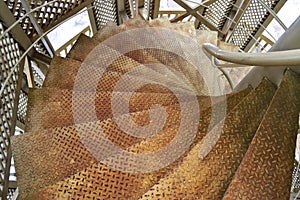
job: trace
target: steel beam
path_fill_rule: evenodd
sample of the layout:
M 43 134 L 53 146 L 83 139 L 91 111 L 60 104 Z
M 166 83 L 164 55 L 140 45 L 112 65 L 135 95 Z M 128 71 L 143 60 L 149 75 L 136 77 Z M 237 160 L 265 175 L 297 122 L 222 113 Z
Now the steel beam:
M 35 87 L 34 82 L 34 77 L 33 75 L 30 60 L 29 62 L 28 57 L 26 57 L 25 60 L 24 71 L 26 72 L 27 82 L 29 88 L 33 88 Z
M 119 24 L 122 24 L 129 19 L 126 12 L 125 7 L 125 1 L 123 0 L 117 0 L 117 4 L 118 18 Z
M 11 32 L 15 40 L 20 44 L 23 49 L 27 49 L 31 46 L 32 42 L 31 41 L 25 33 L 19 24 L 18 24 L 14 26 L 14 28 L 9 32 Z M 13 15 L 9 9 L 8 8 L 4 1 L 0 0 L 0 17 L 3 22 L 9 27 L 15 23 L 16 21 Z M 35 51 L 33 48 L 29 53 L 29 55 L 32 55 Z
M 210 5 L 216 1 L 217 0 L 206 0 L 202 2 L 201 5 L 198 6 L 193 9 L 195 11 L 199 11 L 197 12 L 202 13 L 205 7 L 209 6 Z M 172 24 L 174 22 L 176 22 L 183 20 L 186 17 L 190 15 L 190 13 L 188 12 L 186 12 L 181 15 L 171 20 Z M 196 21 L 200 22 L 197 20 L 196 20 Z
M 156 18 L 158 18 L 158 16 L 160 5 L 160 0 L 156 0 L 155 2 L 154 0 L 154 11 L 153 9 L 154 13 L 153 11 L 153 16 L 154 20 Z
M 97 30 L 97 26 L 96 23 L 95 18 L 92 7 L 92 4 L 91 4 L 87 6 L 87 10 L 90 22 L 93 35 L 96 34 Z
M 59 17 L 59 19 L 52 23 L 47 27 L 42 30 L 45 32 L 49 30 L 53 27 L 63 22 L 67 19 L 73 16 L 78 12 L 84 8 L 89 6 L 95 1 L 93 0 L 87 0 L 85 1 L 78 6 L 74 8 L 66 14 L 62 16 Z
M 49 52 L 50 57 L 53 57 L 54 55 L 54 50 L 47 36 L 44 36 L 41 40 L 43 44 L 47 50 L 48 54 Z M 29 16 L 31 22 L 37 32 L 39 36 L 43 35 L 44 33 L 33 14 L 34 13 L 30 13 Z M 21 0 L 22 5 L 26 12 L 29 13 L 31 10 L 30 6 L 26 0 Z
M 174 0 L 174 1 L 186 10 L 187 10 L 187 12 L 191 15 L 192 15 L 197 19 L 203 24 L 209 28 L 209 29 L 213 31 L 217 31 L 219 35 L 219 37 L 223 37 L 224 35 L 225 34 L 221 31 L 207 20 L 206 18 L 201 15 L 199 15 L 197 11 L 193 9 L 187 4 L 181 0 Z

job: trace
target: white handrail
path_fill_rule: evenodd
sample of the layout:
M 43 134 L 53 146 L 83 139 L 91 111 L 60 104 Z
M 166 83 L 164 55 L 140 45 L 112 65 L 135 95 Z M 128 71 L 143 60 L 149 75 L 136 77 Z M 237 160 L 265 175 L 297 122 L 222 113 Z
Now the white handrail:
M 214 62 L 216 61 L 214 57 L 212 57 L 212 62 L 211 62 L 213 66 L 214 67 L 221 71 L 222 73 L 225 77 L 228 82 L 231 89 L 233 92 L 234 87 L 233 86 L 233 82 L 229 73 L 225 70 L 217 66 L 218 65 Z
M 292 66 L 296 66 L 300 65 L 300 49 L 294 50 L 289 50 L 273 52 L 263 53 L 239 53 L 227 51 L 223 50 L 216 46 L 209 43 L 204 43 L 203 45 L 203 49 L 208 53 L 217 58 L 224 61 L 245 65 L 263 66 L 268 67 Z

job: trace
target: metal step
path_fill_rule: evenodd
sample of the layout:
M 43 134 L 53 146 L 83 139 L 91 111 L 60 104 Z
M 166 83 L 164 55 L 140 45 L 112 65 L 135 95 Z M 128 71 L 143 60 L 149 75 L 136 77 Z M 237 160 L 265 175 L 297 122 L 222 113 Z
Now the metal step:
M 35 198 L 50 198 L 54 199 L 67 198 L 73 198 L 81 196 L 88 198 L 137 198 L 145 192 L 163 176 L 168 172 L 172 170 L 173 166 L 179 164 L 181 159 L 179 159 L 174 164 L 160 170 L 154 172 L 144 173 L 132 173 L 118 170 L 113 167 L 106 165 L 102 162 L 97 162 L 66 179 L 51 186 L 46 187 L 27 196 L 28 199 Z M 164 129 L 154 137 L 148 138 L 139 142 L 134 146 L 127 148 L 128 151 L 137 152 L 148 152 L 157 149 L 172 139 L 181 125 L 177 122 L 179 118 L 173 120 L 176 123 L 170 128 Z M 231 108 L 245 96 L 248 94 L 250 89 L 246 90 L 230 96 L 227 101 L 227 105 Z M 114 131 L 113 127 L 111 127 L 109 134 L 112 134 L 110 140 L 119 143 L 126 142 L 128 137 L 119 136 L 118 132 Z M 203 124 L 202 122 L 211 121 L 207 120 L 211 115 L 211 111 L 203 111 L 203 114 L 200 114 L 200 120 L 199 124 Z M 84 157 L 80 156 L 80 151 L 74 150 L 74 154 L 79 156 L 78 160 L 84 160 Z M 116 159 L 116 162 L 124 163 L 125 167 L 129 160 Z M 185 125 L 186 131 L 194 122 L 192 121 Z M 20 153 L 25 151 L 20 150 L 15 154 Z M 63 142 L 74 141 L 74 139 L 65 141 Z M 18 144 L 27 144 L 20 141 Z M 27 147 L 29 149 L 34 149 L 33 147 Z M 193 106 L 189 109 L 195 109 Z M 173 115 L 176 114 L 172 110 Z M 98 142 L 101 138 L 97 138 Z M 45 164 L 48 162 L 40 162 Z M 42 155 L 41 158 L 45 158 Z M 104 142 L 104 147 L 106 147 Z
M 250 145 L 248 150 L 231 183 L 227 190 L 223 199 L 237 199 L 241 198 L 248 199 L 289 199 L 290 195 L 291 181 L 293 169 L 295 147 L 298 128 L 298 119 L 300 108 L 300 77 L 291 71 L 286 71 L 277 91 Z
M 224 123 L 217 124 L 212 130 L 208 132 L 204 139 L 193 148 L 178 166 L 173 169 L 173 171 L 163 178 L 141 197 L 141 199 L 182 199 L 221 199 L 248 147 L 264 114 L 267 109 L 276 89 L 272 83 L 264 79 L 261 84 L 229 112 L 227 112 Z M 223 131 L 219 133 L 218 127 Z M 203 136 L 207 133 L 205 132 Z
M 45 88 L 41 89 L 30 89 L 27 109 L 26 128 L 26 132 L 31 131 L 36 131 L 50 128 L 66 126 L 78 123 L 90 122 L 109 118 L 113 116 L 112 106 L 116 110 L 118 110 L 118 115 L 130 113 L 144 110 L 148 110 L 153 106 L 157 104 L 164 106 L 179 104 L 178 96 L 181 96 L 181 102 L 188 102 L 198 98 L 204 104 L 210 104 L 211 100 L 210 97 L 203 96 L 195 97 L 187 94 L 161 93 L 144 93 L 143 91 L 131 92 L 84 92 L 69 90 L 65 90 L 53 88 Z M 112 104 L 113 99 L 117 99 L 117 104 Z M 128 105 L 128 110 L 124 109 Z

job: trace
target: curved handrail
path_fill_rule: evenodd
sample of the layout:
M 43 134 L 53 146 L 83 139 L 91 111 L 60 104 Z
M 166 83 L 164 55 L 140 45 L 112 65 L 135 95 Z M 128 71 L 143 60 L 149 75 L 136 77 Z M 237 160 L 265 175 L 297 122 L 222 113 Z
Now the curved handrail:
M 223 50 L 216 46 L 209 43 L 204 43 L 202 47 L 206 52 L 215 57 L 221 60 L 229 62 L 234 63 L 245 65 L 249 65 L 269 67 L 296 66 L 300 65 L 300 49 L 292 50 L 279 51 L 275 52 L 261 53 L 239 53 Z
M 214 67 L 221 71 L 221 72 L 225 77 L 229 84 L 231 90 L 233 91 L 234 87 L 233 86 L 233 82 L 229 73 L 227 73 L 229 72 L 217 66 L 218 65 L 214 62 L 216 61 L 213 56 L 212 61 L 213 62 L 211 62 L 213 66 Z
M 245 67 L 254 67 L 251 65 L 246 65 L 238 64 L 230 62 L 221 62 L 218 58 L 214 57 L 213 58 L 214 65 L 220 69 L 221 68 L 230 68 Z
M 93 8 L 95 6 L 91 6 L 84 10 L 83 10 L 73 15 L 69 18 L 61 22 L 50 28 L 50 29 L 45 32 L 34 41 L 29 47 L 20 57 L 16 64 L 11 68 L 9 73 L 7 77 L 3 83 L 1 87 L 0 94 L 1 96 L 3 92 L 3 91 L 12 75 L 19 64 L 27 55 L 32 48 L 34 48 L 35 44 L 36 44 L 46 35 L 54 29 L 63 23 L 80 14 L 88 10 Z
M 21 21 L 26 17 L 32 13 L 36 11 L 45 6 L 55 3 L 55 2 L 59 0 L 54 0 L 47 3 L 43 4 L 42 5 L 37 7 L 33 9 L 29 12 L 24 15 L 16 21 L 9 27 L 3 32 L 4 33 L 0 35 L 0 39 L 2 38 L 12 29 Z

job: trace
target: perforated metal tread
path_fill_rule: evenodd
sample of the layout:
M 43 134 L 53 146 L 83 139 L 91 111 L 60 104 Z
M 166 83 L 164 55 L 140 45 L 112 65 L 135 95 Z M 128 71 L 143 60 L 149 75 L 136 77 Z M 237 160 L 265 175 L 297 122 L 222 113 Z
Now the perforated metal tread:
M 82 33 L 71 50 L 67 56 L 69 58 L 71 58 L 82 62 L 88 55 L 100 42 L 83 34 Z M 135 41 L 133 40 L 129 41 L 125 41 L 130 44 L 132 45 L 134 42 L 135 46 L 139 48 L 139 50 L 132 51 L 124 55 L 142 64 L 146 64 L 151 63 L 151 64 L 156 63 L 160 64 L 161 63 L 146 52 L 148 51 L 143 50 L 142 46 L 141 46 L 135 43 Z M 168 74 L 173 73 L 168 70 L 168 69 L 159 67 L 161 68 L 155 68 L 154 70 L 162 74 Z M 180 81 L 180 79 L 177 79 L 177 77 L 173 75 L 172 78 L 174 78 Z
M 144 28 L 142 33 L 144 33 L 150 30 L 144 27 L 165 28 L 174 28 L 173 30 L 181 33 L 186 35 L 186 37 L 196 37 L 199 46 L 203 43 L 201 39 L 204 39 L 202 32 L 196 32 L 194 27 L 192 31 L 187 24 L 182 24 L 179 26 L 173 27 L 171 23 L 166 19 L 156 19 L 150 22 L 146 22 L 143 20 L 138 18 L 129 20 L 121 26 L 112 28 L 111 32 L 108 31 L 111 29 L 107 28 L 106 37 L 116 35 L 116 32 L 120 32 L 124 31 L 127 36 L 126 40 L 116 41 L 110 45 L 112 48 L 117 49 L 123 45 L 127 47 L 125 48 L 131 47 L 131 49 L 139 49 L 135 51 L 129 52 L 125 55 L 134 59 L 143 64 L 152 63 L 158 62 L 170 67 L 175 67 L 172 65 L 167 65 L 171 62 L 161 62 L 164 57 L 157 54 L 155 56 L 150 53 L 148 48 L 144 47 L 145 41 L 147 44 L 151 44 L 157 47 L 158 49 L 164 45 L 171 45 L 169 44 L 163 44 L 164 38 L 167 35 L 154 34 L 156 35 L 150 34 L 146 37 L 140 34 L 138 35 L 131 35 L 132 31 L 130 33 L 130 30 L 138 28 Z M 217 39 L 217 35 L 213 32 L 211 32 L 205 36 L 206 42 L 216 43 Z M 201 87 L 203 84 L 202 76 L 198 76 L 198 79 L 194 80 L 192 79 L 187 79 L 194 84 L 194 88 L 198 86 L 196 80 L 198 80 L 198 82 L 202 81 L 200 85 Z M 162 74 L 170 73 L 167 68 L 160 68 Z M 185 60 L 185 67 L 193 68 L 196 66 L 189 66 Z M 195 76 L 200 73 L 194 69 Z M 175 74 L 179 77 L 183 75 L 178 76 L 179 73 Z M 168 34 L 167 37 L 171 37 Z M 179 72 L 185 72 L 180 70 Z M 182 81 L 179 78 L 178 81 Z M 183 66 L 178 67 L 184 68 Z M 174 37 L 174 42 L 176 39 Z M 185 27 L 188 26 L 188 28 Z M 189 74 L 183 74 L 188 75 Z
M 135 138 L 121 131 L 117 124 L 111 118 L 103 121 L 78 124 L 76 126 L 62 127 L 29 133 L 19 136 L 13 140 L 14 152 L 18 174 L 20 173 L 19 180 L 20 191 L 25 195 L 31 191 L 48 184 L 53 183 L 65 176 L 74 173 L 84 167 L 94 162 L 95 159 L 82 143 L 82 139 L 86 136 L 88 141 L 83 140 L 88 143 L 92 141 L 97 142 L 102 138 L 96 137 L 99 133 L 99 126 L 103 129 L 108 139 L 119 146 L 125 148 L 135 143 L 140 141 L 140 139 Z M 175 124 L 179 124 L 180 105 L 176 105 L 167 107 L 168 118 L 165 124 L 164 133 L 157 136 L 159 143 L 152 143 L 152 140 L 143 141 L 144 151 L 148 151 L 152 148 L 156 148 L 168 141 L 164 139 L 167 135 L 169 137 L 176 133 L 176 127 L 168 128 Z M 143 112 L 133 113 L 120 117 L 125 122 L 125 118 L 132 118 L 139 125 L 147 124 L 149 120 L 148 110 Z M 250 91 L 247 89 L 242 92 L 229 95 L 229 102 L 237 102 Z M 203 110 L 211 105 L 205 97 L 199 100 L 202 110 Z M 222 98 L 215 97 L 215 102 L 219 102 Z M 61 90 L 56 92 L 60 94 Z M 51 90 L 55 91 L 55 89 L 46 89 Z M 193 105 L 190 109 L 194 109 Z M 101 148 L 97 150 L 101 152 Z M 41 90 L 35 90 L 38 92 Z M 59 99 L 53 99 L 59 101 Z
M 99 43 L 98 41 L 83 34 L 81 34 L 74 45 L 70 51 L 67 55 L 68 58 L 74 59 L 79 61 L 82 62 L 86 57 Z
M 230 185 L 227 190 L 223 199 L 229 200 L 234 199 L 290 199 L 291 178 L 293 169 L 295 147 L 298 124 L 298 117 L 300 109 L 300 76 L 290 71 L 286 71 L 278 89 L 253 139 L 249 148 Z
M 169 43 L 164 43 L 166 37 L 172 37 L 163 32 L 158 29 L 160 34 L 146 34 L 132 35 L 130 31 L 122 34 L 127 34 L 126 39 L 122 38 L 119 42 L 118 37 L 109 45 L 114 49 L 118 49 L 123 45 L 130 49 L 140 49 L 126 54 L 125 55 L 134 59 L 141 63 L 145 64 L 150 63 L 154 63 L 158 61 L 165 66 L 173 68 L 172 72 L 178 77 L 176 81 L 181 81 L 181 79 L 188 79 L 192 84 L 198 95 L 204 94 L 208 94 L 207 88 L 205 87 L 203 78 L 197 69 L 196 66 L 192 66 L 188 61 L 183 59 L 180 55 L 176 55 L 175 53 L 164 51 L 162 47 L 171 45 L 173 49 L 179 49 L 182 47 L 175 42 L 171 44 Z M 173 29 L 180 32 L 186 34 L 186 37 L 194 38 L 200 47 L 205 42 L 210 42 L 217 45 L 217 32 L 199 31 L 194 30 L 194 34 L 190 34 L 189 29 L 186 29 L 184 25 L 175 28 Z M 114 27 L 111 31 L 110 35 L 107 28 L 106 37 L 116 35 L 116 34 L 129 29 L 140 28 L 143 24 L 143 20 L 137 20 L 133 19 L 128 21 L 132 23 L 128 23 L 123 26 L 127 28 Z M 156 19 L 149 23 L 151 27 L 169 28 L 173 27 L 168 20 Z M 163 71 L 158 71 L 164 75 L 170 73 L 167 68 L 162 68 Z M 144 47 L 144 43 L 151 44 L 150 46 L 155 46 L 155 49 L 151 49 Z M 150 31 L 147 29 L 143 29 L 143 33 Z M 209 65 L 209 60 L 207 60 L 207 65 Z M 216 80 L 217 76 L 213 78 Z M 174 42 L 176 39 L 174 36 Z M 181 54 L 185 54 L 182 51 Z M 153 50 L 155 52 L 153 55 Z
M 188 71 L 186 70 L 182 71 L 182 69 L 187 67 L 194 68 L 194 66 L 190 66 L 186 60 L 180 67 L 177 73 L 173 70 L 171 70 L 166 67 L 161 67 L 160 63 L 168 66 L 169 62 L 159 62 L 165 57 L 156 55 L 157 57 L 152 56 L 149 52 L 140 42 L 136 42 L 136 38 L 132 38 L 129 33 L 127 36 L 126 41 L 123 37 L 119 42 L 117 36 L 108 46 L 115 50 L 122 49 L 122 45 L 135 50 L 129 52 L 124 54 L 126 56 L 139 63 L 147 66 L 153 70 L 165 76 L 160 78 L 167 79 L 166 75 L 170 76 L 169 78 L 177 83 L 182 81 L 182 76 Z M 80 56 L 76 59 L 83 61 L 88 54 L 83 52 L 90 52 L 91 50 L 90 46 L 85 45 L 87 40 L 94 48 L 98 45 L 92 38 L 90 42 L 88 37 L 82 36 L 77 42 L 73 50 L 71 50 L 71 56 Z M 126 24 L 126 28 L 119 28 L 121 27 L 107 25 L 107 26 L 102 34 L 106 35 L 105 38 L 115 35 L 115 34 L 126 30 L 135 28 L 140 27 L 140 23 L 145 21 L 132 19 L 131 22 Z M 193 79 L 189 79 L 190 75 L 188 73 L 187 76 L 188 80 L 191 81 L 198 90 L 199 95 L 203 89 L 203 79 L 197 70 L 193 69 L 192 73 L 195 78 Z M 119 65 L 118 65 L 112 70 L 120 72 L 128 72 L 121 69 Z M 145 38 L 152 43 L 157 43 L 157 38 Z M 216 34 L 212 33 L 211 34 L 215 44 L 217 42 Z M 99 39 L 101 42 L 104 39 Z M 204 38 L 207 39 L 207 37 Z M 75 53 L 78 52 L 78 54 Z M 152 64 L 150 65 L 146 64 Z M 170 66 L 173 67 L 173 65 Z
M 99 74 L 97 87 L 93 88 L 95 80 L 90 79 L 91 73 L 100 73 L 98 72 L 90 71 L 86 71 L 82 70 L 81 73 L 86 73 L 86 74 L 79 76 L 78 71 L 81 67 L 81 62 L 68 58 L 55 57 L 52 61 L 50 69 L 46 77 L 43 87 L 52 87 L 64 89 L 73 89 L 87 91 L 95 90 L 100 91 L 114 91 L 119 89 L 115 89 L 117 82 L 125 77 L 121 75 L 123 75 L 136 67 L 139 67 L 139 69 L 133 73 L 129 74 L 125 78 L 135 82 L 135 84 L 141 84 L 148 80 L 154 83 L 158 83 L 162 81 L 167 84 L 171 84 L 176 92 L 186 93 L 190 92 L 189 88 L 179 83 L 168 78 L 168 74 L 162 75 L 155 71 L 144 66 L 141 66 L 141 64 L 125 56 L 121 56 L 107 67 L 106 71 L 101 75 Z M 151 88 L 144 87 L 144 92 L 159 92 L 164 93 L 168 91 L 168 90 L 161 88 L 158 90 Z M 129 91 L 129 87 L 125 87 L 120 91 Z M 75 89 L 74 86 L 75 80 L 77 84 Z M 97 59 L 102 59 L 98 57 Z
M 121 127 L 117 124 L 116 119 L 109 118 L 105 120 L 78 124 L 66 127 L 58 127 L 53 129 L 43 130 L 28 133 L 16 137 L 12 139 L 13 152 L 18 176 L 18 186 L 23 197 L 37 189 L 54 183 L 88 166 L 96 161 L 95 154 L 104 154 L 110 151 L 109 145 L 106 140 L 107 139 L 114 144 L 122 148 L 126 148 L 142 140 L 134 137 L 123 131 Z M 162 131 L 171 132 L 174 124 L 179 124 L 180 110 L 177 105 L 166 107 L 167 118 Z M 147 125 L 150 119 L 148 110 L 144 111 L 128 114 L 117 117 L 117 119 L 125 121 L 132 118 L 138 125 Z M 98 148 L 93 148 L 94 143 Z M 103 131 L 104 135 L 101 135 L 101 130 Z
M 146 21 L 139 19 L 131 19 L 121 26 L 111 25 L 110 23 L 107 25 L 94 36 L 94 38 L 89 38 L 83 35 L 79 38 L 71 51 L 68 57 L 78 59 L 76 60 L 84 61 L 84 60 L 90 51 L 106 39 L 117 34 L 118 33 L 132 29 L 138 28 L 145 27 Z M 159 73 L 163 74 L 164 76 L 169 74 L 172 76 L 172 80 L 175 79 L 177 83 L 183 81 L 175 75 L 170 70 L 165 67 L 160 67 L 158 66 L 154 68 L 153 64 L 162 64 L 158 60 L 149 54 L 144 48 L 142 44 L 138 44 L 135 40 L 128 35 L 128 39 L 119 41 L 115 40 L 111 47 L 116 50 L 121 49 L 125 45 L 128 49 L 128 46 L 132 46 L 132 49 L 136 49 L 136 50 L 123 54 L 141 64 L 151 64 L 150 68 Z M 154 37 L 152 42 L 157 42 Z M 165 79 L 168 77 L 161 77 Z M 121 66 L 116 66 L 119 68 Z
M 123 114 L 145 110 L 149 110 L 153 106 L 157 104 L 164 106 L 179 104 L 178 97 L 180 95 L 182 103 L 192 101 L 195 97 L 185 94 L 162 93 L 145 93 L 137 91 L 132 93 L 124 92 L 81 92 L 69 90 L 60 90 L 56 88 L 44 88 L 42 89 L 30 89 L 29 94 L 29 99 L 27 108 L 26 131 L 34 131 L 61 126 L 67 126 L 75 123 L 80 123 L 109 118 L 113 116 L 112 105 L 112 98 L 118 99 L 118 104 L 113 105 L 115 110 L 120 110 L 118 114 Z M 198 99 L 201 103 L 201 107 L 210 106 L 211 102 L 211 98 L 206 96 L 199 96 Z M 124 108 L 128 106 L 129 110 L 127 112 Z M 81 116 L 74 116 L 79 112 Z M 143 87 L 139 89 L 143 92 Z M 74 121 L 74 117 L 76 117 L 76 121 Z
M 204 143 L 205 139 L 197 144 L 188 154 L 179 166 L 173 169 L 174 171 L 163 178 L 146 193 L 140 199 L 221 199 L 223 194 L 230 182 L 253 137 L 265 111 L 266 111 L 276 89 L 274 85 L 268 81 L 263 80 L 261 84 L 254 90 L 233 109 L 229 112 L 227 112 L 224 124 L 219 123 L 206 135 L 208 143 Z M 222 127 L 222 132 L 220 136 L 217 127 Z
M 152 70 L 162 74 L 161 80 L 168 78 L 172 81 L 175 81 L 175 85 L 187 79 L 191 82 L 198 95 L 207 94 L 209 93 L 204 83 L 202 76 L 195 68 L 195 66 L 191 66 L 188 62 L 177 55 L 167 52 L 156 51 L 155 55 L 152 55 L 150 50 L 144 47 L 142 43 L 146 41 L 154 44 L 158 47 L 165 44 L 160 44 L 164 37 L 169 37 L 169 35 L 165 36 L 156 35 L 145 38 L 141 41 L 136 41 L 137 37 L 131 37 L 129 33 L 125 32 L 128 36 L 126 40 L 124 38 L 118 41 L 118 37 L 114 38 L 113 42 L 109 43 L 110 47 L 115 50 L 122 49 L 122 46 L 131 47 L 136 50 L 129 52 L 124 55 L 141 64 L 147 65 L 148 64 L 162 64 L 174 68 L 170 70 L 169 68 L 159 66 L 155 67 L 153 65 L 150 67 Z M 131 19 L 121 26 L 112 25 L 110 23 L 106 26 L 89 41 L 88 37 L 83 36 L 78 41 L 71 53 L 74 57 L 77 51 L 80 58 L 78 60 L 84 60 L 88 53 L 81 53 L 83 52 L 90 52 L 92 48 L 84 43 L 91 43 L 94 49 L 98 45 L 96 41 L 102 42 L 106 39 L 119 33 L 137 28 L 147 27 L 147 23 L 143 20 L 139 19 Z M 203 42 L 210 42 L 217 45 L 217 33 L 215 32 L 189 30 L 190 26 L 184 24 L 179 26 L 175 26 L 174 30 L 179 31 L 190 37 L 195 37 L 200 46 Z M 124 70 L 124 66 L 120 68 L 120 62 L 125 65 L 129 64 L 124 64 L 124 57 L 115 62 L 119 65 L 113 65 L 108 67 L 109 70 L 125 73 L 128 71 L 133 69 L 135 67 L 131 67 Z M 170 28 L 173 27 L 168 21 L 162 20 L 155 20 L 151 22 L 151 27 L 166 27 Z M 178 86 L 188 90 L 190 89 L 181 84 Z M 180 65 L 174 66 L 173 62 Z M 152 75 L 150 75 L 145 78 L 147 78 Z M 166 77 L 167 74 L 170 77 Z M 218 77 L 214 77 L 215 80 Z
M 40 190 L 35 193 L 28 196 L 27 199 L 52 199 L 69 198 L 90 199 L 96 199 L 129 198 L 137 197 L 143 193 L 163 175 L 168 171 L 172 169 L 173 165 L 153 173 L 145 173 L 135 174 L 123 172 L 112 168 L 104 164 L 99 163 L 95 163 L 80 172 L 58 183 Z M 165 144 L 176 134 L 179 123 L 176 123 L 173 127 L 167 130 L 153 138 L 146 139 L 128 149 L 129 150 L 135 152 L 147 152 L 152 151 Z M 227 103 L 229 108 L 231 108 L 245 96 L 249 93 L 250 89 L 247 89 L 229 97 Z M 201 122 L 210 122 L 210 111 L 205 111 L 200 116 L 200 124 L 204 126 L 208 127 L 208 124 L 202 124 Z M 124 162 L 126 165 L 126 160 L 118 159 L 118 162 Z M 187 123 L 186 128 L 187 130 L 189 128 Z

